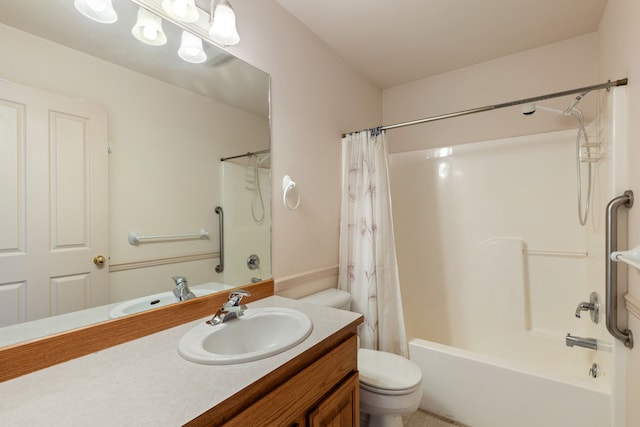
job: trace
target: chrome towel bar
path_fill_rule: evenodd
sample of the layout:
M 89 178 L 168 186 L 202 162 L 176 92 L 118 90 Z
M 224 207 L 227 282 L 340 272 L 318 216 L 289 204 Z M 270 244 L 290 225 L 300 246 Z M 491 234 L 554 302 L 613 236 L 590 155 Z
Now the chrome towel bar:
M 633 348 L 633 336 L 631 330 L 628 329 L 620 330 L 617 324 L 618 293 L 617 272 L 617 265 L 612 258 L 612 254 L 617 250 L 618 224 L 618 209 L 623 206 L 630 209 L 633 205 L 633 192 L 628 190 L 622 195 L 614 198 L 608 203 L 606 211 L 606 326 L 611 335 L 623 342 L 626 347 L 630 349 Z

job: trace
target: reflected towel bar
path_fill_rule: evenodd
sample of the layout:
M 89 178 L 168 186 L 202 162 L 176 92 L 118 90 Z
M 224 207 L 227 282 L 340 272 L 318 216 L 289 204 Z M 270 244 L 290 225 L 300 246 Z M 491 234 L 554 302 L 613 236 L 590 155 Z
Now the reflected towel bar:
M 617 314 L 618 300 L 617 265 L 611 255 L 617 250 L 618 224 L 617 217 L 619 208 L 623 206 L 630 209 L 633 205 L 633 192 L 628 190 L 622 195 L 614 198 L 608 203 L 606 211 L 606 326 L 611 335 L 623 342 L 626 347 L 630 349 L 633 348 L 633 336 L 631 330 L 628 329 L 620 330 L 617 324 L 618 315 Z
M 198 233 L 182 234 L 166 235 L 144 236 L 139 236 L 137 232 L 131 231 L 128 235 L 128 241 L 131 245 L 135 246 L 144 241 L 153 240 L 173 240 L 196 239 L 203 239 L 208 238 L 209 234 L 207 230 L 202 227 Z
M 586 251 L 577 251 L 555 250 L 538 250 L 524 249 L 523 253 L 527 255 L 534 256 L 560 257 L 580 258 L 589 256 L 589 253 Z

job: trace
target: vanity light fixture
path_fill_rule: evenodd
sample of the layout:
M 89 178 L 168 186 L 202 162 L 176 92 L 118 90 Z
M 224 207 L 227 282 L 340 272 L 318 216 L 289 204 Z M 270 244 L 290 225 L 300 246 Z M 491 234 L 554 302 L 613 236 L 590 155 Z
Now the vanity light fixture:
M 229 46 L 237 44 L 240 39 L 236 26 L 236 16 L 231 6 L 227 0 L 220 0 L 214 9 L 215 0 L 212 0 L 210 9 L 211 15 L 211 26 L 209 31 L 209 35 L 213 41 L 224 46 Z
M 163 45 L 167 42 L 167 38 L 162 29 L 162 19 L 158 16 L 147 10 L 142 7 L 140 7 L 138 11 L 137 21 L 135 25 L 132 29 L 133 36 L 143 43 L 154 46 L 159 46 Z
M 162 9 L 171 17 L 182 22 L 194 22 L 198 21 L 199 15 L 195 4 L 195 0 L 162 0 Z
M 202 39 L 184 30 L 182 33 L 181 43 L 178 54 L 184 61 L 197 64 L 205 62 L 207 59 L 206 53 L 204 52 Z
M 118 18 L 110 0 L 75 0 L 74 3 L 75 8 L 84 16 L 96 22 L 110 24 L 116 22 Z

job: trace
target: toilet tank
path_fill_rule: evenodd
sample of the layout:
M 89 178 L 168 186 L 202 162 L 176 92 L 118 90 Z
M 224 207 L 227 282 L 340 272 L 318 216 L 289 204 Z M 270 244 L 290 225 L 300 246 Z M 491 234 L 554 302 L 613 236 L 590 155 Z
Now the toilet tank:
M 301 298 L 298 300 L 313 304 L 331 307 L 349 311 L 351 306 L 351 297 L 349 293 L 335 288 L 330 288 Z

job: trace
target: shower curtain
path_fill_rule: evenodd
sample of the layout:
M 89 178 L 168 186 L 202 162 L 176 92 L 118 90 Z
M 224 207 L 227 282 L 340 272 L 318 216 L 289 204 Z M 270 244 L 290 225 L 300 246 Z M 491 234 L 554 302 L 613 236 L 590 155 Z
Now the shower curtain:
M 403 311 L 399 283 L 392 219 L 388 174 L 386 135 L 377 128 L 345 135 L 342 140 L 342 201 L 340 235 L 339 287 L 352 295 L 352 310 L 364 314 L 364 321 L 359 330 L 361 347 L 385 351 L 408 356 Z

